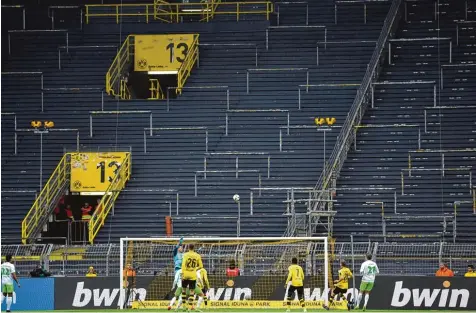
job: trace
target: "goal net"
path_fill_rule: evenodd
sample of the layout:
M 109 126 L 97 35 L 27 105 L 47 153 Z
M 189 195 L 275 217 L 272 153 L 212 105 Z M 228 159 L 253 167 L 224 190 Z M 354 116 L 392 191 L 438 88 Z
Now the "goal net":
M 310 308 L 322 308 L 322 304 L 327 303 L 327 287 L 329 282 L 328 243 L 326 237 L 295 237 L 241 238 L 184 238 L 182 245 L 185 253 L 189 244 L 194 243 L 196 253 L 201 255 L 203 266 L 207 270 L 210 287 L 207 293 L 207 308 L 285 308 L 285 284 L 292 258 L 297 258 L 298 264 L 303 268 L 305 276 L 304 285 L 304 295 L 306 306 Z M 174 250 L 179 242 L 179 238 L 120 238 L 120 284 L 125 293 L 124 303 L 119 304 L 121 308 L 128 307 L 137 308 L 164 309 L 168 307 L 175 290 L 172 291 L 175 273 L 174 264 Z M 292 301 L 292 307 L 299 307 L 299 301 Z M 239 276 L 235 275 L 239 269 Z

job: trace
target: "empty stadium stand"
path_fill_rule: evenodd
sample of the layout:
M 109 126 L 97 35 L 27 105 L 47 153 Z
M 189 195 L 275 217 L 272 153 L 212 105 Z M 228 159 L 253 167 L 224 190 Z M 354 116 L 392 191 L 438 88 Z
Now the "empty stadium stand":
M 365 114 L 361 126 L 356 129 L 356 143 L 349 154 L 337 184 L 335 208 L 338 212 L 334 230 L 338 238 L 348 238 L 349 228 L 357 240 L 369 238 L 392 241 L 404 240 L 473 242 L 475 237 L 474 226 L 476 221 L 474 180 L 476 157 L 475 89 L 476 75 L 474 47 L 474 22 L 470 22 L 474 9 L 465 8 L 464 2 L 440 1 L 438 7 L 434 1 L 404 1 L 405 10 L 395 37 L 389 41 L 388 59 L 374 88 L 372 104 Z
M 331 148 L 354 97 L 357 85 L 361 81 L 389 6 L 388 1 L 369 4 L 365 11 L 362 5 L 343 5 L 334 11 L 334 1 L 310 2 L 307 7 L 291 4 L 279 4 L 279 18 L 275 13 L 269 23 L 264 17 L 236 22 L 223 16 L 208 23 L 186 22 L 179 24 L 142 23 L 141 19 L 126 19 L 118 26 L 113 18 L 93 18 L 79 30 L 77 26 L 52 29 L 51 20 L 43 19 L 44 23 L 20 32 L 12 23 L 10 35 L 10 52 L 3 71 L 36 73 L 3 75 L 2 112 L 16 113 L 17 129 L 8 128 L 1 134 L 7 153 L 2 154 L 3 176 L 3 190 L 40 190 L 64 152 L 76 149 L 79 135 L 81 149 L 114 149 L 118 147 L 133 151 L 133 177 L 119 198 L 111 215 L 97 238 L 98 242 L 116 241 L 119 236 L 164 235 L 164 219 L 171 207 L 175 234 L 222 235 L 237 235 L 237 206 L 231 199 L 235 192 L 241 195 L 241 235 L 282 235 L 287 223 L 285 200 L 291 188 L 312 188 L 322 169 L 323 160 Z M 117 101 L 104 94 L 104 75 L 119 46 L 129 33 L 200 33 L 200 65 L 188 80 L 185 91 L 179 98 L 156 102 L 139 100 Z M 30 206 L 31 194 L 16 194 L 8 208 L 12 212 L 1 224 L 16 225 L 1 233 L 7 239 L 18 243 L 20 222 Z M 73 130 L 40 135 L 21 131 L 34 119 L 53 120 L 58 128 Z M 337 122 L 325 131 L 315 130 L 313 118 L 317 117 L 336 117 Z M 151 111 L 153 123 L 151 136 L 149 114 L 96 114 L 95 111 Z M 251 209 L 250 189 L 260 187 L 273 190 L 253 190 L 253 205 Z M 2 116 L 2 131 L 10 117 Z M 208 134 L 208 151 L 205 147 L 205 128 Z M 17 133 L 17 150 L 15 155 L 13 140 Z M 303 210 L 308 206 L 303 203 L 295 209 Z M 90 116 L 94 122 L 91 137 Z M 2 193 L 2 200 L 11 195 Z

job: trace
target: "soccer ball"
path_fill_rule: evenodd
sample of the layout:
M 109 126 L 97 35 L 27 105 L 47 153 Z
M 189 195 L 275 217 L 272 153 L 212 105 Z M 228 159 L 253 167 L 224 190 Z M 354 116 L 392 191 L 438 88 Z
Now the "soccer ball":
M 240 200 L 240 196 L 237 194 L 236 193 L 233 197 L 233 199 L 235 202 L 239 202 Z
M 251 299 L 251 295 L 249 294 L 245 294 L 244 297 L 245 300 L 250 300 Z

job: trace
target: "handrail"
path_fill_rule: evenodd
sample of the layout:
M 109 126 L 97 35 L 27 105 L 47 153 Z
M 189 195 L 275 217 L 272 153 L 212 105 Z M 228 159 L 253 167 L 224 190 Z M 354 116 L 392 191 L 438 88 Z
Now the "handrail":
M 325 165 L 323 170 L 315 187 L 318 190 L 325 190 L 330 188 L 332 178 L 338 176 L 345 160 L 349 149 L 353 140 L 354 126 L 359 125 L 367 105 L 368 105 L 369 91 L 373 82 L 377 75 L 377 71 L 381 62 L 379 62 L 388 39 L 399 21 L 397 17 L 401 12 L 401 8 L 402 0 L 393 0 L 391 7 L 388 13 L 371 59 L 360 87 L 354 100 L 350 111 L 338 137 L 332 153 Z M 326 204 L 324 201 L 316 201 L 312 210 L 316 210 Z M 318 199 L 327 200 L 325 191 L 317 194 Z
M 125 100 L 129 100 L 131 99 L 131 95 L 127 85 L 127 81 L 125 80 L 121 80 L 120 83 L 120 99 Z
M 42 226 L 44 220 L 48 218 L 48 216 L 54 205 L 56 205 L 56 201 L 60 195 L 61 195 L 69 180 L 69 174 L 70 154 L 66 153 L 62 158 L 41 191 L 39 195 L 26 215 L 22 222 L 22 243 L 25 244 L 31 239 Z
M 177 77 L 177 86 L 176 93 L 180 95 L 187 79 L 190 75 L 192 69 L 196 63 L 198 59 L 199 49 L 198 43 L 199 35 L 195 33 L 194 39 L 191 45 L 190 50 L 187 54 L 183 62 L 178 70 Z
M 130 62 L 131 62 L 134 55 L 134 35 L 128 35 L 118 52 L 116 56 L 110 66 L 106 74 L 106 91 L 108 95 L 118 96 L 120 95 L 121 81 L 125 66 Z
M 131 172 L 131 154 L 127 151 L 126 157 L 118 172 L 110 184 L 100 202 L 98 205 L 99 210 L 95 210 L 95 211 L 88 222 L 88 241 L 92 245 L 97 234 L 101 228 L 104 224 L 108 214 L 112 208 L 120 192 L 124 187 L 127 181 L 129 180 Z
M 85 16 L 87 25 L 91 17 L 114 17 L 118 25 L 121 17 L 139 17 L 141 16 L 146 18 L 146 23 L 149 23 L 150 17 L 169 23 L 180 23 L 183 16 L 200 16 L 202 21 L 208 22 L 216 15 L 235 15 L 238 22 L 241 15 L 247 15 L 251 14 L 258 15 L 265 15 L 267 20 L 269 20 L 270 14 L 274 12 L 274 4 L 270 1 L 251 1 L 229 2 L 222 2 L 218 0 L 205 3 L 168 3 L 164 1 L 154 1 L 155 3 L 151 3 L 133 4 L 129 3 L 117 4 L 95 4 L 85 5 L 86 11 Z M 98 8 L 107 9 L 102 11 L 111 12 L 112 10 L 116 13 L 91 13 L 91 11 Z M 220 6 L 224 10 L 217 10 Z M 165 8 L 158 5 L 165 5 Z M 123 8 L 128 8 L 128 10 L 123 10 Z

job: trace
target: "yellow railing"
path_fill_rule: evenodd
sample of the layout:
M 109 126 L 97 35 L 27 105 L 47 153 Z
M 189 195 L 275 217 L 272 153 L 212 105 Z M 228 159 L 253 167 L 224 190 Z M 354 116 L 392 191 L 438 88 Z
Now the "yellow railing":
M 133 63 L 134 51 L 134 35 L 129 35 L 126 39 L 118 52 L 109 69 L 106 75 L 106 90 L 107 94 L 117 96 L 122 95 L 120 94 L 122 75 L 128 71 L 125 69 L 126 65 Z
M 88 227 L 89 233 L 88 239 L 91 244 L 93 243 L 94 239 L 101 228 L 103 226 L 108 214 L 113 206 L 116 199 L 130 177 L 131 173 L 131 154 L 128 152 L 126 157 L 118 172 L 109 186 L 97 207 L 101 208 L 95 211 L 88 223 Z
M 120 98 L 123 100 L 129 100 L 131 99 L 131 95 L 127 85 L 127 81 L 125 80 L 121 80 L 120 83 Z
M 259 1 L 223 2 L 215 0 L 204 3 L 175 3 L 173 4 L 162 1 L 158 4 L 154 3 L 144 4 L 102 4 L 86 5 L 86 10 L 85 17 L 88 25 L 90 18 L 99 17 L 114 17 L 118 25 L 121 17 L 131 17 L 144 16 L 147 24 L 149 22 L 150 17 L 167 22 L 176 23 L 181 22 L 181 17 L 192 16 L 201 16 L 202 21 L 209 21 L 216 15 L 235 15 L 238 22 L 241 15 L 265 15 L 268 21 L 271 13 L 275 10 L 272 1 Z M 101 11 L 95 14 L 93 11 Z M 218 8 L 222 9 L 217 11 Z
M 196 34 L 189 50 L 183 62 L 178 70 L 177 77 L 177 84 L 176 93 L 180 95 L 187 79 L 190 75 L 193 67 L 198 59 L 199 50 L 198 41 L 200 35 Z
M 65 154 L 59 163 L 47 182 L 44 186 L 35 202 L 25 217 L 22 222 L 22 241 L 25 245 L 31 237 L 35 235 L 39 228 L 43 227 L 42 222 L 43 224 L 45 218 L 47 218 L 56 202 L 59 198 L 69 180 L 70 156 L 69 154 Z
M 164 95 L 163 91 L 161 87 L 158 79 L 149 79 L 150 84 L 150 88 L 149 89 L 151 93 L 151 97 L 147 99 L 149 100 L 161 100 L 165 98 Z

